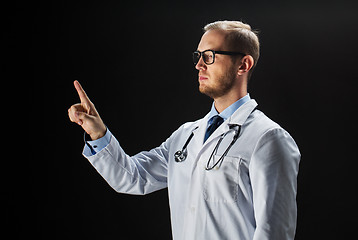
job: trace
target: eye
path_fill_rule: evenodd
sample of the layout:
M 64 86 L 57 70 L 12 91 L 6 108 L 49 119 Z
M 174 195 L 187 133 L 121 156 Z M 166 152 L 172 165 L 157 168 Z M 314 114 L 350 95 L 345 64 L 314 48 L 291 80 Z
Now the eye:
M 207 52 L 204 54 L 205 59 L 210 60 L 208 59 L 212 59 L 212 54 Z
M 211 51 L 207 51 L 209 52 L 206 52 L 202 55 L 204 55 L 204 60 L 207 64 L 211 64 L 213 61 L 213 57 L 214 59 L 213 53 Z

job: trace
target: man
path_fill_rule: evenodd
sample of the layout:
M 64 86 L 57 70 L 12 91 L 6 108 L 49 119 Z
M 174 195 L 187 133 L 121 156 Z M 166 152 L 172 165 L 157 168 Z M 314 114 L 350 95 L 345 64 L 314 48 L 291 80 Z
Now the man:
M 214 99 L 211 111 L 203 118 L 195 122 L 185 123 L 158 147 L 131 157 L 127 155 L 102 121 L 93 104 L 77 81 L 74 84 L 82 103 L 73 105 L 69 110 L 70 121 L 79 123 L 93 141 L 86 141 L 83 154 L 111 186 L 118 192 L 134 194 L 146 194 L 168 187 L 173 237 L 175 240 L 222 239 L 240 239 L 271 240 L 293 239 L 295 234 L 297 209 L 296 204 L 297 175 L 300 156 L 298 148 L 290 135 L 256 108 L 257 104 L 247 93 L 247 84 L 259 57 L 259 40 L 249 25 L 236 21 L 218 21 L 205 26 L 203 35 L 197 49 L 193 55 L 195 66 L 198 71 L 199 91 Z

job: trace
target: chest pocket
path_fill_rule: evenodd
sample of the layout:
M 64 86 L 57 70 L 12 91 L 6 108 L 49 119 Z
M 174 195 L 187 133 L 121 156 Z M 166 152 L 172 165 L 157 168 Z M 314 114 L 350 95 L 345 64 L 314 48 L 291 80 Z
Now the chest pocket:
M 237 202 L 238 198 L 239 189 L 240 167 L 242 160 L 240 157 L 235 157 L 225 156 L 222 162 L 218 168 L 213 168 L 212 170 L 204 172 L 204 181 L 203 191 L 204 199 L 209 202 L 222 203 L 232 203 Z M 213 159 L 217 160 L 222 156 L 215 155 Z

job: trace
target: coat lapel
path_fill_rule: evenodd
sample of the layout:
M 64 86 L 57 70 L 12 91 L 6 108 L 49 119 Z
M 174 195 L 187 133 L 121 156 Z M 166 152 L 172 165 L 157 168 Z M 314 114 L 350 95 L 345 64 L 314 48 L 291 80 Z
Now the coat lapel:
M 200 120 L 199 121 L 197 126 L 198 128 L 195 133 L 194 137 L 192 141 L 193 141 L 193 145 L 198 147 L 198 151 L 200 151 L 201 147 L 202 147 L 205 133 L 208 120 L 209 115 L 208 113 L 205 117 Z

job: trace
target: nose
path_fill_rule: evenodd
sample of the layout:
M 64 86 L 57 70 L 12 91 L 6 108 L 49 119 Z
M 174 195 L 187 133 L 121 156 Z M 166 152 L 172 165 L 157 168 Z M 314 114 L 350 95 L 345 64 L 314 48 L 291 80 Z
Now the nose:
M 207 67 L 208 66 L 204 63 L 202 55 L 199 59 L 199 60 L 195 66 L 196 69 L 199 70 L 205 70 Z

